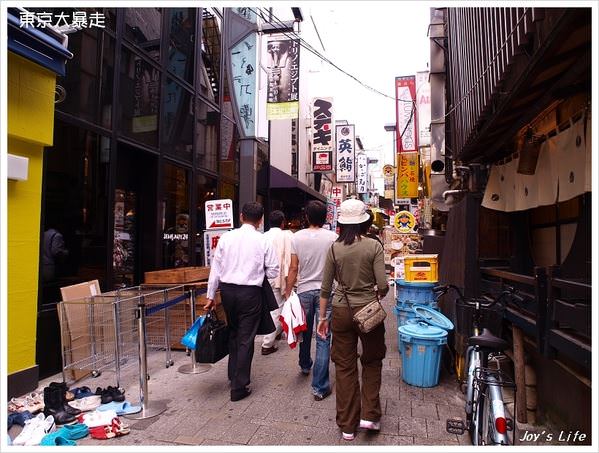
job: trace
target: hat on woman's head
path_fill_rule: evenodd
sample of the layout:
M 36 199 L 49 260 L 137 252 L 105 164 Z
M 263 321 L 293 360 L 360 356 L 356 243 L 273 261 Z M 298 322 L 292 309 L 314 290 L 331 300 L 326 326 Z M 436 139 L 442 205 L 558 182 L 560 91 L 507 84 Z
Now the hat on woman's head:
M 348 199 L 341 203 L 339 209 L 338 222 L 342 224 L 360 224 L 370 219 L 370 215 L 366 212 L 367 207 L 362 201 L 355 199 Z

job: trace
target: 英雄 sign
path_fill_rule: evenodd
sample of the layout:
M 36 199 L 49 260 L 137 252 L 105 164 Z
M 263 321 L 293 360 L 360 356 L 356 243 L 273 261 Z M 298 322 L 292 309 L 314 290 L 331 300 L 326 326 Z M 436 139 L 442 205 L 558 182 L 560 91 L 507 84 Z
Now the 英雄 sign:
M 220 200 L 212 200 L 206 201 L 205 206 L 206 228 L 207 230 L 228 228 L 233 228 L 234 224 L 233 219 L 233 203 L 231 199 L 224 199 Z
M 338 125 L 335 130 L 337 143 L 336 146 L 336 179 L 338 183 L 353 182 L 355 181 L 355 170 L 354 166 L 355 152 L 355 130 L 354 125 Z
M 312 149 L 312 172 L 333 172 L 333 161 L 332 157 L 335 143 L 333 123 L 333 107 L 332 98 L 314 98 L 312 102 L 312 131 L 311 135 Z
M 230 230 L 227 229 L 221 229 L 217 230 L 204 230 L 204 266 L 211 266 L 215 251 L 219 241 L 223 234 Z

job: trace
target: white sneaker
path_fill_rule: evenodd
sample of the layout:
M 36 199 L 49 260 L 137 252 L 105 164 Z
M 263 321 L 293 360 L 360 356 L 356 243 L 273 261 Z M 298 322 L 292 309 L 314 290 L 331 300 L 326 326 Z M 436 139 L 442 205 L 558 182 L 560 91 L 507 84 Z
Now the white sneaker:
M 44 419 L 44 414 L 40 413 L 35 417 L 25 421 L 24 427 L 17 437 L 13 441 L 13 445 L 26 445 L 26 444 L 32 436 L 39 426 L 43 425 Z
M 25 445 L 28 446 L 35 446 L 40 444 L 42 440 L 45 435 L 56 430 L 54 416 L 50 415 L 38 424 L 33 432 L 30 437 L 26 440 Z
M 343 440 L 349 441 L 353 441 L 355 438 L 355 433 L 348 433 L 342 432 L 342 436 Z
M 380 421 L 378 422 L 374 422 L 366 420 L 361 419 L 359 427 L 362 429 L 366 429 L 372 431 L 380 431 Z

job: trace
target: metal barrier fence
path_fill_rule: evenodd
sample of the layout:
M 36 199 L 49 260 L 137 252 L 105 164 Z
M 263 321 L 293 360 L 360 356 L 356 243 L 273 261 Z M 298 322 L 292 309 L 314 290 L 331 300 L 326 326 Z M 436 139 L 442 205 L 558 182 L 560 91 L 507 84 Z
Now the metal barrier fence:
M 116 377 L 116 386 L 120 388 L 121 372 L 124 367 L 137 363 L 139 368 L 140 398 L 141 413 L 128 415 L 129 418 L 142 419 L 155 416 L 167 409 L 163 401 L 149 404 L 147 383 L 149 378 L 147 363 L 147 349 L 165 350 L 165 364 L 167 368 L 174 364 L 171 353 L 171 345 L 178 342 L 195 320 L 195 295 L 203 293 L 206 289 L 186 291 L 184 286 L 141 285 L 133 287 L 121 289 L 86 298 L 60 302 L 58 308 L 61 330 L 63 380 L 67 382 L 67 372 L 71 371 L 75 380 L 90 373 L 96 377 L 106 370 L 114 370 Z M 209 370 L 195 363 L 195 355 L 191 354 L 191 366 L 181 366 L 179 372 L 195 374 Z M 184 307 L 184 301 L 189 301 L 189 311 Z M 175 316 L 170 312 L 175 309 Z

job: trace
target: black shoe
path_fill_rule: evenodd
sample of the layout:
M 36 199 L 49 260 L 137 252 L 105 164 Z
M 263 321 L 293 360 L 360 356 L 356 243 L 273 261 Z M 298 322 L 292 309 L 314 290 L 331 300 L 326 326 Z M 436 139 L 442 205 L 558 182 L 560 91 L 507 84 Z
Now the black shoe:
M 109 392 L 112 398 L 112 401 L 118 402 L 122 402 L 125 401 L 124 389 L 115 387 L 108 386 L 106 390 Z
M 233 402 L 241 400 L 245 398 L 251 394 L 251 390 L 250 388 L 246 388 L 240 392 L 237 392 L 231 391 L 231 401 Z
M 95 394 L 101 396 L 101 404 L 105 404 L 109 403 L 113 401 L 113 397 L 112 392 L 108 389 L 102 389 L 101 387 L 97 387 Z
M 322 394 L 314 394 L 314 400 L 317 401 L 321 401 L 331 395 L 331 391 L 330 389 L 328 390 Z
M 262 355 L 268 355 L 273 353 L 277 351 L 278 349 L 278 347 L 274 346 L 273 347 L 267 348 L 262 347 L 261 352 Z
M 64 406 L 67 406 L 64 396 L 65 390 L 61 386 L 44 387 L 44 414 L 47 418 L 51 414 L 54 418 L 57 425 L 67 424 L 72 422 L 76 419 L 74 414 L 71 414 L 66 411 Z

